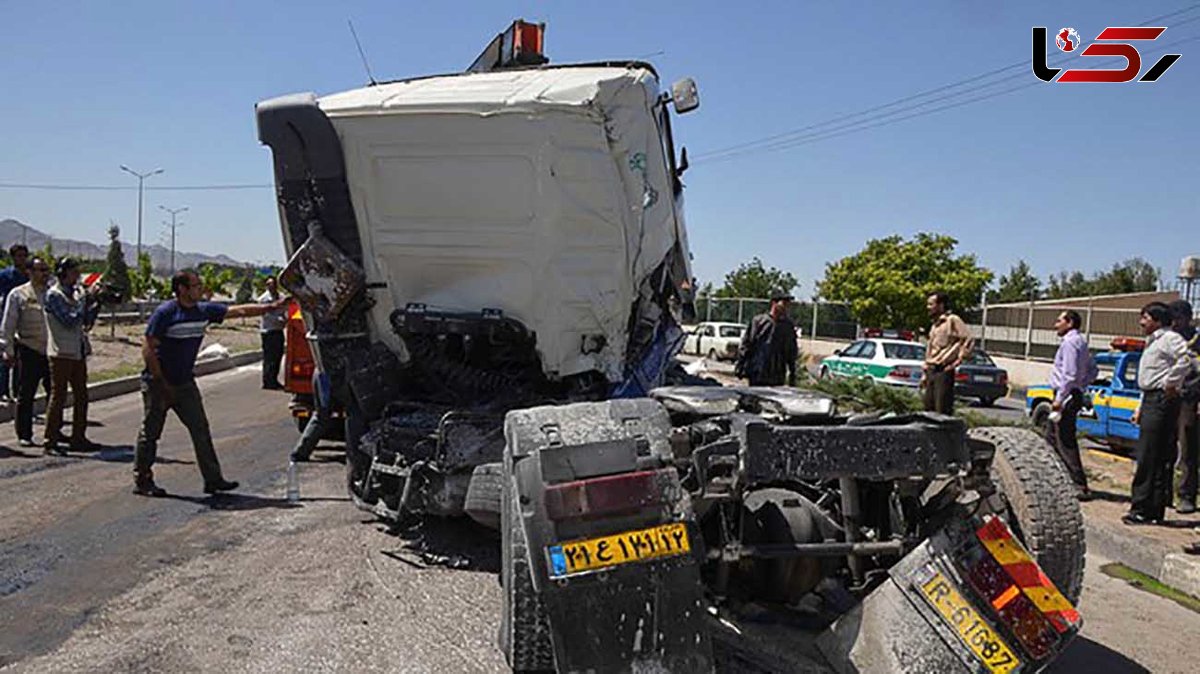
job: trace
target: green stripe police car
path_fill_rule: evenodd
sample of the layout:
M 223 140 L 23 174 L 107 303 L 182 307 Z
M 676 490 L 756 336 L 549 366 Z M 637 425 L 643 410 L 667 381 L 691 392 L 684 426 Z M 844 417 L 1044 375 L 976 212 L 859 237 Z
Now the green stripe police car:
M 869 378 L 878 383 L 912 388 L 919 387 L 925 354 L 925 346 L 915 342 L 901 340 L 876 338 L 857 341 L 821 361 L 819 375 L 823 378 L 838 377 Z

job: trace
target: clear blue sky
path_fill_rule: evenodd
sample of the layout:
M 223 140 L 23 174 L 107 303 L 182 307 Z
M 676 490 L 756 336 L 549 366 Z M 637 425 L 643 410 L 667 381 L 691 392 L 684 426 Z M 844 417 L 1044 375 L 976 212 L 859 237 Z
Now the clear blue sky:
M 181 185 L 272 182 L 269 151 L 257 144 L 252 105 L 265 98 L 297 91 L 333 92 L 361 86 L 366 79 L 345 22 L 352 17 L 378 79 L 462 70 L 493 35 L 517 17 L 548 22 L 548 53 L 557 62 L 647 56 L 667 81 L 693 75 L 700 85 L 702 108 L 676 122 L 677 139 L 696 155 L 852 113 L 1029 58 L 1031 25 L 1072 26 L 1088 41 L 1107 25 L 1131 25 L 1190 6 L 1188 0 L 1035 2 L 695 2 L 169 2 L 0 3 L 0 182 L 125 185 L 134 182 L 116 166 L 167 170 L 147 184 Z M 858 133 L 722 162 L 696 162 L 687 175 L 687 215 L 698 277 L 714 281 L 751 255 L 797 274 L 807 295 L 827 262 L 857 251 L 868 238 L 925 231 L 950 233 L 998 274 L 1022 257 L 1041 275 L 1066 269 L 1092 270 L 1140 254 L 1173 276 L 1183 253 L 1199 253 L 1200 40 L 1178 45 L 1181 60 L 1156 84 L 1093 85 L 1041 84 L 980 102 Z M 279 224 L 271 190 L 234 192 L 148 192 L 144 241 L 158 241 L 163 205 L 187 207 L 179 247 L 252 260 L 280 260 Z M 135 192 L 0 190 L 0 218 L 14 217 L 57 236 L 101 240 L 110 217 L 133 239 Z M 1200 35 L 1199 15 L 1196 7 L 1162 23 L 1170 27 L 1158 43 Z M 1036 81 L 1027 70 L 1018 76 L 980 94 Z

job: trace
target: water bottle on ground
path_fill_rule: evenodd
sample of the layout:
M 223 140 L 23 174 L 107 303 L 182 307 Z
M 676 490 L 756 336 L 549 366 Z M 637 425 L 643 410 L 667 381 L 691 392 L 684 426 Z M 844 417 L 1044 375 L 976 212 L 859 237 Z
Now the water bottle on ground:
M 295 503 L 299 501 L 300 493 L 298 478 L 298 472 L 295 460 L 289 462 L 287 473 L 287 483 L 286 498 L 289 503 Z

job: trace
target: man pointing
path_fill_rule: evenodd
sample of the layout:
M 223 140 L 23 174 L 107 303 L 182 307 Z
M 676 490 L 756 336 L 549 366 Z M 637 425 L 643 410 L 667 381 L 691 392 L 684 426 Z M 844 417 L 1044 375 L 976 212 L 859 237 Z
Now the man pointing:
M 172 277 L 172 289 L 176 297 L 159 306 L 149 319 L 142 352 L 145 365 L 141 383 L 144 417 L 135 448 L 135 495 L 164 496 L 167 492 L 154 483 L 152 469 L 167 411 L 172 410 L 190 433 L 199 468 L 204 480 L 204 491 L 209 494 L 235 489 L 239 483 L 224 479 L 215 451 L 201 395 L 194 378 L 193 369 L 207 326 L 227 318 L 260 316 L 268 311 L 277 310 L 287 303 L 285 297 L 271 304 L 250 304 L 229 306 L 201 300 L 204 294 L 203 284 L 195 272 L 186 269 Z

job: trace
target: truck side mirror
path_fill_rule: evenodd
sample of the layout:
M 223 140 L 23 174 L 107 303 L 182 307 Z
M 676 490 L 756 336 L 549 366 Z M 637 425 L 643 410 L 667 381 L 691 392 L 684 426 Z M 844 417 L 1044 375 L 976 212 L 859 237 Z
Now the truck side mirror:
M 671 88 L 671 97 L 677 113 L 682 114 L 695 110 L 699 107 L 698 89 L 695 81 L 691 78 L 685 78 L 675 82 Z

